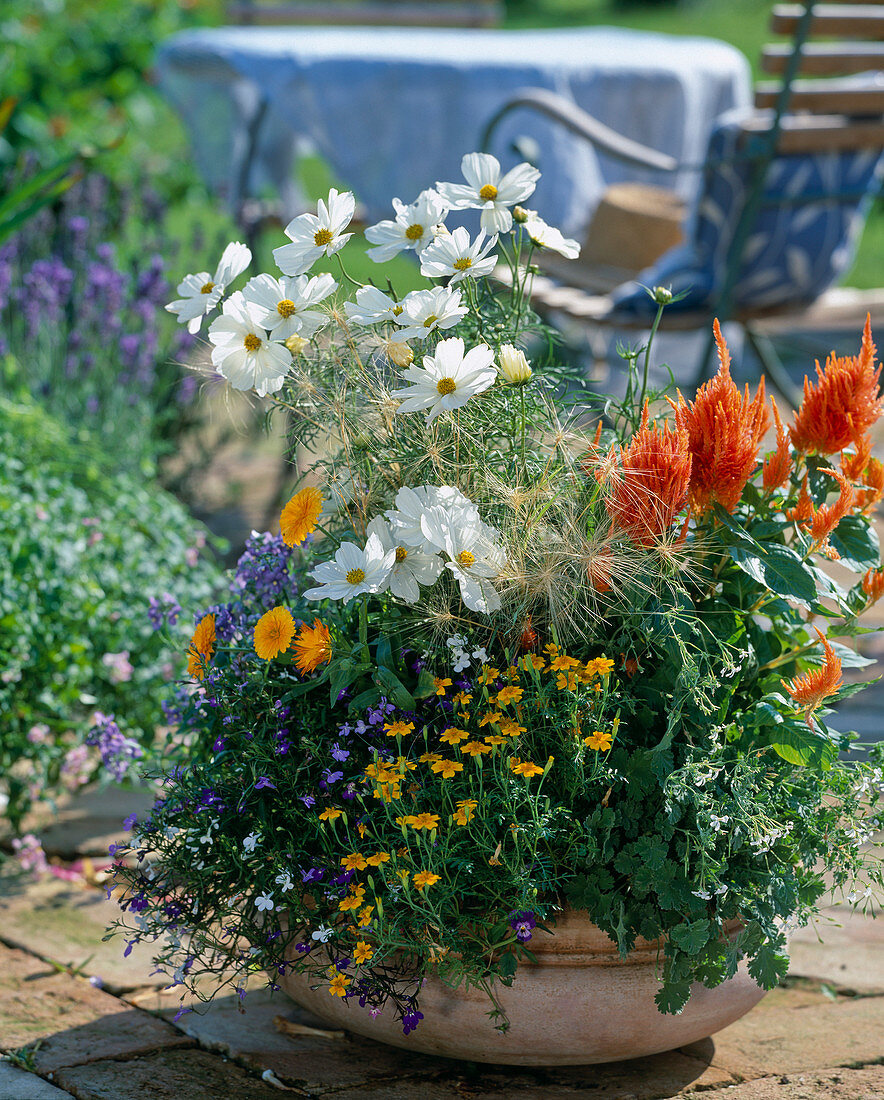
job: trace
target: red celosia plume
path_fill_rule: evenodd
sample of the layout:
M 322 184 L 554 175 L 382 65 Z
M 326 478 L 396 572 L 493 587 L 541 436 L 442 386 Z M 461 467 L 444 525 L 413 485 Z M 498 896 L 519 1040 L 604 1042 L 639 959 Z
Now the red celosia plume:
M 805 378 L 803 399 L 790 432 L 794 448 L 803 452 L 813 451 L 827 455 L 839 452 L 864 435 L 881 414 L 882 400 L 879 391 L 880 366 L 875 370 L 876 347 L 872 340 L 870 319 L 867 315 L 860 354 L 853 357 L 840 357 L 830 354 L 823 370 L 817 362 L 817 383 Z
M 685 506 L 691 477 L 691 461 L 687 434 L 666 424 L 649 426 L 646 402 L 640 428 L 633 437 L 628 448 L 613 449 L 608 457 L 612 470 L 611 484 L 605 503 L 614 526 L 628 535 L 638 545 L 648 549 L 668 533 L 678 512 Z
M 810 725 L 810 716 L 814 709 L 827 697 L 836 693 L 842 684 L 841 661 L 835 654 L 827 639 L 819 630 L 814 628 L 825 650 L 825 660 L 822 668 L 809 670 L 804 676 L 796 677 L 790 682 L 783 681 L 783 685 L 799 707 L 804 708 L 806 722 Z
M 677 427 L 687 433 L 692 463 L 689 499 L 700 513 L 718 502 L 729 512 L 733 511 L 755 467 L 759 445 L 770 421 L 765 404 L 763 378 L 754 397 L 750 402 L 748 386 L 742 396 L 730 376 L 730 356 L 716 319 L 713 326 L 720 366 L 716 376 L 699 388 L 693 403 L 687 404 L 680 393 L 677 406 L 673 403 Z

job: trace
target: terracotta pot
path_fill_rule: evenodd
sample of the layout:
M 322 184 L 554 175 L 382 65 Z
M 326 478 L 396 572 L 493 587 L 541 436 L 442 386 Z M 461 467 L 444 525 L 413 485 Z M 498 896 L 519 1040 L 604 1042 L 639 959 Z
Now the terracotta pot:
M 662 956 L 662 942 L 640 940 L 627 959 L 621 959 L 613 942 L 583 914 L 569 911 L 555 924 L 555 934 L 536 933 L 530 943 L 538 964 L 520 963 L 513 987 L 498 986 L 497 995 L 512 1024 L 505 1034 L 496 1030 L 487 1015 L 491 1005 L 486 995 L 477 989 L 452 989 L 429 977 L 421 991 L 420 1008 L 425 1017 L 408 1037 L 390 1009 L 373 1019 L 368 1010 L 330 995 L 326 986 L 311 991 L 309 976 L 291 974 L 278 980 L 292 999 L 328 1023 L 404 1049 L 474 1061 L 518 1065 L 559 1065 L 599 1063 L 656 1054 L 705 1038 L 745 1015 L 765 994 L 742 966 L 735 977 L 712 990 L 697 984 L 684 1011 L 678 1016 L 660 1014 L 654 1002 Z M 741 926 L 736 921 L 726 931 L 734 937 Z

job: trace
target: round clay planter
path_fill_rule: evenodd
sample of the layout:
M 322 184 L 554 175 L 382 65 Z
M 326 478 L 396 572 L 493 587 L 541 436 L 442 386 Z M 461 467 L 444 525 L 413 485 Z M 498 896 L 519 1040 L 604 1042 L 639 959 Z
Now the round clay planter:
M 497 986 L 496 994 L 511 1023 L 507 1033 L 498 1032 L 486 1014 L 492 1006 L 487 996 L 476 988 L 453 990 L 431 977 L 425 982 L 419 999 L 424 1020 L 406 1037 L 392 1010 L 386 1009 L 373 1019 L 368 1010 L 330 995 L 326 985 L 312 991 L 310 976 L 291 974 L 277 979 L 293 1000 L 328 1023 L 403 1049 L 473 1061 L 517 1065 L 564 1065 L 609 1062 L 659 1053 L 705 1038 L 745 1015 L 765 994 L 742 966 L 735 977 L 713 989 L 695 984 L 688 1004 L 679 1016 L 660 1014 L 654 1002 L 662 959 L 662 942 L 639 940 L 634 951 L 623 960 L 611 940 L 581 912 L 567 912 L 556 922 L 554 936 L 536 931 L 530 945 L 538 963 L 520 962 L 513 987 Z M 741 926 L 736 921 L 726 932 L 734 936 Z

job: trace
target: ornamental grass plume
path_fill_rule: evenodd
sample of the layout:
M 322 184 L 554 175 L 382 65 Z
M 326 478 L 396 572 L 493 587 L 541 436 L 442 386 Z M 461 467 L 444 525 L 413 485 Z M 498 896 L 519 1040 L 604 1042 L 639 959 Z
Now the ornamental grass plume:
M 805 711 L 805 720 L 810 727 L 812 713 L 824 699 L 836 693 L 842 685 L 841 660 L 837 657 L 827 639 L 818 628 L 814 628 L 817 635 L 825 650 L 825 661 L 821 668 L 809 670 L 804 676 L 796 676 L 791 682 L 783 681 L 783 685 L 796 704 Z
M 280 517 L 280 528 L 284 542 L 289 546 L 299 545 L 314 531 L 322 511 L 323 495 L 319 489 L 309 485 L 294 495 L 285 506 Z
M 669 424 L 648 426 L 648 407 L 645 403 L 640 427 L 626 448 L 620 448 L 615 462 L 611 462 L 611 482 L 605 500 L 605 506 L 615 528 L 625 533 L 639 546 L 646 549 L 654 546 L 670 531 L 676 515 L 686 505 L 692 465 L 687 433 L 681 429 L 672 429 Z M 606 579 L 596 575 L 592 583 L 607 583 Z M 608 459 L 614 459 L 616 448 L 610 454 Z
M 730 374 L 730 355 L 716 318 L 713 327 L 720 365 L 717 375 L 699 389 L 693 403 L 687 404 L 678 390 L 678 403 L 670 402 L 675 412 L 677 427 L 688 435 L 692 466 L 689 494 L 692 505 L 699 514 L 718 503 L 729 512 L 733 512 L 755 467 L 759 445 L 768 427 L 769 418 L 764 399 L 764 378 L 760 382 L 755 396 L 750 402 L 748 384 L 742 397 Z
M 875 370 L 876 347 L 872 339 L 870 318 L 867 314 L 860 354 L 852 357 L 840 357 L 830 354 L 823 369 L 816 365 L 817 382 L 813 383 L 805 376 L 803 399 L 790 432 L 793 447 L 800 452 L 815 452 L 825 455 L 834 454 L 845 449 L 865 434 L 881 415 L 882 401 L 879 391 L 880 366 Z
M 294 642 L 295 663 L 300 672 L 305 675 L 316 670 L 320 665 L 328 662 L 332 656 L 332 652 L 329 629 L 316 617 L 312 627 L 303 622 L 297 637 Z
M 278 606 L 263 614 L 254 628 L 254 645 L 257 656 L 264 660 L 270 660 L 287 651 L 295 633 L 295 621 L 290 611 L 286 607 Z
M 193 634 L 188 652 L 187 674 L 202 680 L 205 670 L 205 666 L 214 654 L 216 637 L 215 620 L 214 614 L 210 613 L 202 617 Z

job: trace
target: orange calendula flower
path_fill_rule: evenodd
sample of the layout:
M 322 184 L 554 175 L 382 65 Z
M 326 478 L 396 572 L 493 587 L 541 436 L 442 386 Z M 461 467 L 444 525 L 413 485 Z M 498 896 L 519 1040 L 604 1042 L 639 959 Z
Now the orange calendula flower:
M 473 820 L 478 803 L 476 800 L 467 799 L 456 801 L 457 810 L 454 815 L 454 820 L 455 824 L 462 826 L 466 825 Z
M 860 354 L 853 357 L 840 357 L 830 354 L 823 370 L 817 362 L 817 383 L 805 378 L 803 399 L 790 432 L 794 449 L 804 452 L 813 451 L 827 455 L 841 451 L 869 430 L 881 414 L 882 399 L 879 393 L 880 366 L 875 370 L 876 347 L 872 340 L 870 319 L 867 315 Z
M 454 777 L 458 772 L 462 771 L 464 767 L 463 763 L 457 761 L 446 759 L 434 762 L 431 766 L 433 773 L 440 775 L 442 779 L 449 779 Z
M 265 613 L 258 621 L 254 629 L 254 644 L 256 653 L 260 659 L 270 660 L 287 651 L 295 634 L 295 621 L 289 610 L 281 605 Z
M 373 947 L 364 941 L 359 941 L 354 945 L 353 958 L 357 965 L 364 963 L 371 959 L 374 953 Z
M 861 584 L 862 590 L 868 598 L 868 604 L 870 605 L 878 601 L 884 593 L 884 570 L 880 567 L 876 569 L 869 569 L 863 576 Z
M 595 731 L 583 739 L 583 743 L 596 752 L 602 752 L 607 751 L 612 746 L 613 736 L 610 732 L 600 731 Z
M 421 890 L 433 885 L 441 880 L 441 876 L 432 873 L 428 871 L 422 871 L 413 875 L 413 880 L 415 885 Z
M 401 720 L 397 720 L 393 722 L 384 724 L 384 729 L 388 737 L 405 736 L 414 731 L 415 727 L 413 723 L 407 723 Z
M 294 642 L 295 662 L 298 669 L 304 675 L 316 670 L 320 664 L 328 662 L 332 655 L 329 630 L 317 617 L 311 627 L 303 623 Z
M 742 396 L 730 376 L 730 356 L 716 318 L 713 326 L 720 366 L 716 375 L 699 389 L 693 403 L 687 404 L 679 391 L 677 405 L 673 403 L 678 428 L 687 434 L 689 452 L 692 459 L 689 494 L 692 506 L 702 513 L 716 502 L 732 513 L 755 467 L 759 444 L 767 429 L 769 417 L 765 404 L 764 379 L 760 381 L 755 397 L 750 401 L 748 384 Z
M 455 746 L 470 736 L 469 732 L 464 730 L 453 727 L 449 727 L 443 731 L 440 736 L 440 740 L 449 745 Z
M 765 458 L 763 465 L 763 488 L 766 493 L 771 493 L 782 487 L 788 482 L 792 468 L 792 460 L 788 437 L 780 417 L 776 403 L 771 396 L 770 401 L 774 416 L 776 428 L 776 450 Z
M 352 980 L 342 973 L 338 973 L 332 980 L 329 985 L 329 993 L 333 996 L 344 998 L 347 993 L 347 988 L 351 983 Z
M 640 547 L 652 548 L 669 532 L 677 513 L 685 506 L 691 477 L 691 456 L 688 449 L 688 434 L 679 427 L 675 431 L 667 424 L 650 426 L 647 401 L 642 414 L 641 425 L 626 448 L 613 447 L 608 457 L 611 471 L 611 483 L 605 499 L 605 505 L 614 527 L 626 534 Z M 600 586 L 598 573 L 599 555 L 590 564 L 590 581 L 599 592 L 607 589 L 610 570 Z M 601 471 L 596 475 L 602 480 Z
M 191 640 L 187 655 L 188 659 L 187 670 L 188 674 L 202 680 L 204 673 L 204 667 L 214 654 L 216 635 L 214 614 L 210 613 L 203 617 L 197 625 Z
M 319 489 L 311 486 L 303 489 L 294 495 L 285 506 L 280 517 L 280 527 L 283 540 L 289 546 L 294 546 L 303 542 L 307 535 L 314 531 L 322 510 L 323 495 Z
M 462 751 L 469 756 L 473 757 L 491 752 L 491 746 L 483 742 L 472 740 L 462 747 Z
M 836 693 L 842 684 L 841 661 L 835 654 L 827 639 L 816 627 L 817 635 L 825 650 L 825 661 L 821 668 L 809 670 L 805 675 L 796 677 L 790 682 L 783 681 L 783 685 L 799 707 L 805 708 L 805 721 L 810 725 L 812 712 L 827 697 Z

